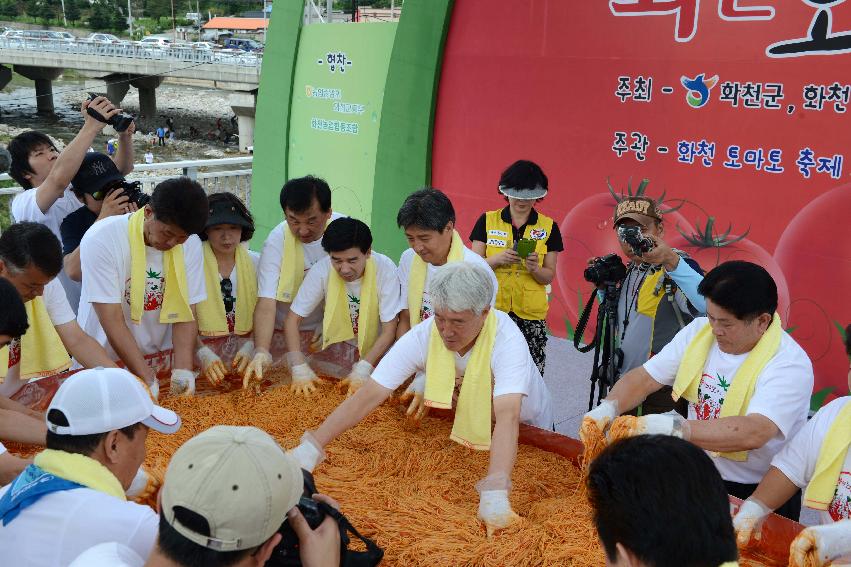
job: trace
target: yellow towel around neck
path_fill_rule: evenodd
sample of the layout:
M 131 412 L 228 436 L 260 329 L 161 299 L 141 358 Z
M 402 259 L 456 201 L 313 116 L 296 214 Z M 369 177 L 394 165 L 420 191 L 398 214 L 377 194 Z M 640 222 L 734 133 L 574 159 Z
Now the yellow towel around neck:
M 408 291 L 407 304 L 409 312 L 410 324 L 412 327 L 421 321 L 421 312 L 424 292 L 427 275 L 427 263 L 422 260 L 417 254 L 414 253 L 408 278 Z M 464 258 L 464 245 L 458 232 L 453 230 L 452 239 L 446 262 L 448 263 L 462 261 Z
M 34 457 L 34 464 L 49 473 L 67 480 L 80 484 L 97 491 L 113 496 L 122 500 L 126 500 L 126 494 L 119 481 L 112 472 L 99 462 L 89 457 L 79 454 L 50 449 L 46 449 Z
M 813 475 L 804 493 L 804 505 L 810 508 L 823 511 L 827 510 L 834 496 L 837 485 L 848 450 L 851 445 L 851 402 L 848 402 L 839 412 L 830 427 L 822 443 Z
M 29 323 L 28 331 L 20 338 L 20 348 L 19 375 L 20 379 L 25 380 L 53 375 L 68 369 L 71 363 L 69 355 L 50 318 L 42 297 L 37 297 L 25 303 L 25 307 Z M 8 373 L 9 353 L 9 347 L 5 346 L 0 351 L 0 384 Z
M 207 299 L 196 306 L 199 334 L 211 337 L 228 335 L 229 331 L 221 288 L 221 281 L 217 259 L 208 241 L 203 243 L 205 281 L 207 292 Z M 237 245 L 235 255 L 237 297 L 235 305 L 235 317 L 234 334 L 243 335 L 250 333 L 253 327 L 253 314 L 257 299 L 257 279 L 255 267 L 247 250 L 241 245 Z
M 164 276 L 164 296 L 160 311 L 160 323 L 166 324 L 190 321 L 194 320 L 188 297 L 188 286 L 183 249 L 183 245 L 178 245 L 163 253 L 162 261 Z M 147 263 L 146 258 L 146 247 L 144 239 L 144 207 L 130 216 L 128 226 L 131 256 L 131 273 L 130 296 L 131 320 L 135 323 L 140 323 L 143 313 Z
M 329 265 L 329 277 L 324 310 L 323 323 L 322 350 L 333 344 L 354 338 L 354 332 L 349 311 L 348 297 L 344 281 L 333 267 Z M 370 350 L 378 335 L 378 316 L 379 310 L 377 276 L 377 270 L 375 261 L 371 256 L 367 259 L 365 270 L 362 278 L 358 322 L 358 347 L 359 355 L 362 359 Z
M 726 562 L 720 565 L 719 567 L 738 567 L 739 565 L 740 564 L 736 561 L 729 561 L 731 562 Z
M 722 404 L 720 418 L 745 415 L 759 375 L 770 360 L 778 351 L 783 331 L 779 316 L 775 313 L 769 327 L 730 380 L 731 385 Z M 698 390 L 709 352 L 716 339 L 708 322 L 698 332 L 686 348 L 679 366 L 673 387 L 672 397 L 676 401 L 682 396 L 694 404 L 698 398 Z M 721 456 L 734 461 L 746 461 L 748 451 L 738 452 L 719 453 Z
M 470 357 L 462 381 L 452 430 L 450 439 L 465 446 L 479 450 L 488 450 L 491 444 L 492 382 L 491 359 L 494 347 L 497 327 L 495 311 L 490 309 L 483 326 L 470 353 Z M 426 406 L 444 409 L 451 409 L 456 377 L 455 353 L 446 348 L 435 324 L 433 324 L 430 335 L 427 359 L 424 397 Z

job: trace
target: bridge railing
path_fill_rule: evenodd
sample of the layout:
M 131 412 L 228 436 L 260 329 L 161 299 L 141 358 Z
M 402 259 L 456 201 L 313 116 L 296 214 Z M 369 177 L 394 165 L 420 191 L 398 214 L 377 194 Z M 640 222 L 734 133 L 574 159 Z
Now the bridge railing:
M 154 60 L 245 66 L 260 66 L 263 55 L 236 50 L 200 49 L 180 44 L 166 48 L 129 41 L 111 43 L 86 40 L 69 41 L 54 39 L 27 38 L 14 36 L 8 37 L 0 37 L 0 49 L 9 49 L 68 54 L 117 57 Z
M 150 194 L 155 186 L 163 180 L 183 175 L 198 181 L 209 195 L 214 193 L 227 191 L 236 194 L 249 207 L 250 199 L 253 156 L 242 156 L 243 157 L 199 160 L 189 160 L 148 164 L 135 164 L 133 172 L 125 178 L 129 181 L 140 181 L 144 192 Z M 0 188 L 0 229 L 5 228 L 11 221 L 8 217 L 11 199 L 23 190 L 20 186 Z M 7 182 L 11 180 L 8 174 L 1 174 L 0 182 Z

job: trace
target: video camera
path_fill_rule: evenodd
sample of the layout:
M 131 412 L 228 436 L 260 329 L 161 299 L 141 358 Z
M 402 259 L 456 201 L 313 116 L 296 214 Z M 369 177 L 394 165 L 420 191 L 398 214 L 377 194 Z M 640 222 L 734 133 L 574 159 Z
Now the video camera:
M 583 275 L 585 280 L 597 286 L 606 285 L 611 285 L 621 281 L 626 277 L 626 268 L 620 257 L 616 254 L 612 253 L 602 257 L 594 258 L 591 264 L 585 270 Z
M 383 558 L 384 551 L 371 540 L 361 535 L 352 525 L 346 517 L 333 507 L 323 502 L 316 501 L 311 497 L 317 492 L 312 474 L 302 468 L 304 479 L 304 490 L 297 505 L 299 510 L 313 531 L 329 516 L 333 517 L 339 526 L 341 538 L 341 567 L 373 567 L 379 564 Z M 299 554 L 299 543 L 298 536 L 290 525 L 286 518 L 278 531 L 282 536 L 281 542 L 276 546 L 265 567 L 279 567 L 298 566 L 302 565 Z M 354 551 L 347 549 L 350 541 L 349 532 L 362 541 L 366 547 L 366 551 Z
M 619 239 L 628 244 L 636 256 L 641 256 L 646 253 L 651 251 L 655 246 L 655 242 L 650 238 L 642 234 L 640 226 L 618 226 L 617 231 Z
M 139 209 L 143 207 L 150 201 L 150 196 L 144 193 L 141 188 L 141 182 L 137 181 L 133 182 L 129 182 L 125 180 L 122 180 L 110 185 L 106 188 L 96 192 L 91 196 L 96 200 L 102 200 L 114 192 L 119 190 L 123 191 L 124 195 L 128 197 L 128 202 L 135 203 Z
M 88 114 L 97 120 L 108 124 L 113 127 L 116 132 L 121 132 L 126 131 L 135 118 L 131 115 L 126 113 L 119 113 L 108 119 L 106 118 L 90 106 L 86 108 Z M 101 95 L 93 93 L 89 93 L 88 100 L 91 101 Z

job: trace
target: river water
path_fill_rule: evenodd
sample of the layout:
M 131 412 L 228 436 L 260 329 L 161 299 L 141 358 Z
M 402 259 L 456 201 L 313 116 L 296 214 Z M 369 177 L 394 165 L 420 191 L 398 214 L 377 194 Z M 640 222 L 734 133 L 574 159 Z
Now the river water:
M 227 157 L 239 155 L 235 136 L 227 145 L 217 138 L 217 122 L 224 131 L 236 133 L 236 125 L 230 121 L 233 115 L 228 103 L 228 91 L 164 82 L 157 90 L 158 116 L 138 124 L 134 138 L 135 162 L 141 163 L 145 152 L 150 148 L 156 162 Z M 36 114 L 36 100 L 33 82 L 13 73 L 13 79 L 0 93 L 0 142 L 5 143 L 19 131 L 30 129 L 40 130 L 61 142 L 62 147 L 75 136 L 83 122 L 79 104 L 88 95 L 82 78 L 61 77 L 53 83 L 55 116 L 44 116 Z M 164 148 L 151 144 L 156 126 L 165 126 L 166 117 L 174 120 L 176 135 Z M 131 86 L 121 106 L 131 114 L 138 115 L 138 91 Z M 105 152 L 107 140 L 116 135 L 108 129 L 95 140 L 94 150 Z M 197 129 L 197 133 L 190 131 L 191 126 Z

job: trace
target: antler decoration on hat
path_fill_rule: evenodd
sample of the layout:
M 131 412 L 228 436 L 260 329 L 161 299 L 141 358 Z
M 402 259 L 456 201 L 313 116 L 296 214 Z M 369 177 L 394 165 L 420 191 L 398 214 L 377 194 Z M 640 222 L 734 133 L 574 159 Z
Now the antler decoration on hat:
M 610 182 L 610 180 L 607 176 L 606 182 L 610 193 L 618 204 L 628 197 L 646 197 L 651 198 L 655 201 L 660 213 L 665 214 L 676 211 L 683 206 L 684 201 L 677 206 L 663 209 L 662 206 L 667 192 L 663 190 L 662 194 L 657 198 L 653 198 L 646 194 L 646 188 L 650 182 L 649 179 L 643 179 L 633 194 L 631 186 L 631 176 L 628 181 L 626 194 L 622 190 L 620 193 L 616 192 Z

